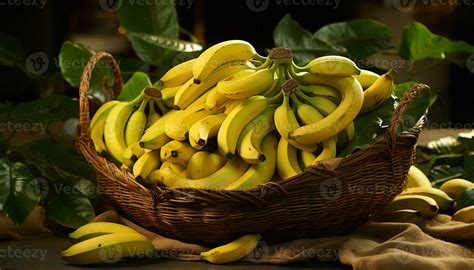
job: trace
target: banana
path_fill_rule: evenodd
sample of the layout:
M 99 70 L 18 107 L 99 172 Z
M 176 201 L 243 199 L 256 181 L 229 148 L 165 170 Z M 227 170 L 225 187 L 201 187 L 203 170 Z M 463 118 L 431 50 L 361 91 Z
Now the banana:
M 314 153 L 302 150 L 300 150 L 298 151 L 299 155 L 300 164 L 302 168 L 303 169 L 304 169 L 312 165 L 312 164 L 317 157 Z
M 300 90 L 296 90 L 296 95 L 307 103 L 309 104 L 316 109 L 324 116 L 326 116 L 335 111 L 338 106 L 337 104 L 336 104 L 328 98 L 323 96 L 318 96 L 310 97 L 306 95 Z
M 169 187 L 176 188 L 187 188 L 210 189 L 223 189 L 240 177 L 245 173 L 249 166 L 248 164 L 243 161 L 238 157 L 228 160 L 225 165 L 214 173 L 206 177 L 197 179 L 191 179 L 182 177 L 176 174 L 170 169 L 166 168 L 160 171 L 159 180 L 161 182 Z
M 150 127 L 153 124 L 161 118 L 161 117 L 160 113 L 156 111 L 155 105 L 156 101 L 152 100 L 150 100 L 149 103 L 149 109 L 148 113 L 146 117 L 146 128 Z
M 251 68 L 250 64 L 244 61 L 235 61 L 231 62 L 228 62 L 217 68 L 203 81 L 201 83 L 197 84 L 194 79 L 191 79 L 184 84 L 178 91 L 175 96 L 174 101 L 174 105 L 180 109 L 184 109 L 201 95 L 206 92 L 217 84 L 222 80 L 234 74 L 247 69 Z
M 143 181 L 147 180 L 151 172 L 160 167 L 161 162 L 160 161 L 160 151 L 151 151 L 144 154 L 137 160 L 133 166 L 132 171 L 135 178 L 139 178 L 140 177 Z
M 257 54 L 255 50 L 251 44 L 245 41 L 239 40 L 229 40 L 216 44 L 211 47 L 207 49 L 198 57 L 193 66 L 193 75 L 195 83 L 199 84 L 205 80 L 215 69 L 224 64 L 233 61 L 246 61 L 251 59 Z
M 299 149 L 311 152 L 313 152 L 318 148 L 318 144 L 301 144 L 289 138 L 289 134 L 293 131 L 300 127 L 295 114 L 290 105 L 289 99 L 289 93 L 285 93 L 282 104 L 276 109 L 274 116 L 275 126 L 279 134 L 293 146 Z
M 177 93 L 181 88 L 184 84 L 189 83 L 191 80 L 191 78 L 190 78 L 182 84 L 174 87 L 169 87 L 161 89 L 162 96 L 162 100 L 173 100 L 173 104 L 174 103 L 174 99 Z
M 173 140 L 162 146 L 160 153 L 161 160 L 165 161 L 169 161 L 175 163 L 179 163 L 186 166 L 191 157 L 196 153 L 196 150 L 188 144 L 184 142 Z
M 203 151 L 201 151 L 194 154 L 189 161 L 186 168 L 186 174 L 187 178 L 193 179 L 197 179 L 206 177 L 214 173 L 218 170 L 223 167 L 226 162 L 226 158 L 218 154 L 211 153 Z
M 298 174 L 304 171 L 300 167 L 298 161 L 297 153 L 297 149 L 291 145 L 281 136 L 277 149 L 277 168 L 279 176 L 284 180 L 285 180 Z
M 363 91 L 359 83 L 353 77 L 325 77 L 313 75 L 310 78 L 313 83 L 327 85 L 333 87 L 341 91 L 342 97 L 341 103 L 339 105 L 336 109 L 322 120 L 314 123 L 297 128 L 289 134 L 289 138 L 303 144 L 314 143 L 320 142 L 329 138 L 335 135 L 347 127 L 355 118 L 359 112 L 363 101 Z M 295 74 L 294 76 L 298 77 L 299 75 Z
M 267 90 L 272 86 L 274 82 L 273 77 L 273 71 L 266 69 L 255 70 L 251 69 L 247 69 L 236 73 L 222 80 L 217 84 L 216 88 L 218 92 L 228 98 L 233 99 L 242 99 L 257 95 Z
M 98 153 L 106 152 L 106 146 L 104 140 L 104 133 L 106 120 L 108 115 L 114 106 L 121 102 L 115 101 L 109 101 L 101 106 L 94 115 L 90 123 L 90 135 L 95 148 Z
M 440 190 L 435 188 L 419 187 L 415 187 L 413 188 L 408 188 L 400 194 L 397 196 L 416 195 L 421 195 L 429 197 L 435 200 L 437 203 L 439 207 L 439 211 L 443 211 L 447 210 L 453 206 L 454 202 L 447 194 Z
M 351 122 L 347 128 L 338 134 L 337 141 L 337 149 L 342 149 L 347 146 L 354 137 L 355 135 L 355 127 L 354 122 Z
M 459 221 L 467 223 L 474 223 L 474 205 L 472 205 L 459 210 L 453 214 L 452 219 L 452 220 L 457 221 Z
M 124 164 L 128 167 L 132 167 L 134 163 L 135 162 L 145 153 L 145 149 L 142 148 L 138 142 L 137 142 L 133 144 L 132 144 L 126 148 L 123 152 L 122 156 L 123 164 Z
M 249 254 L 254 250 L 258 243 L 261 238 L 260 234 L 252 234 L 243 236 L 225 245 L 217 247 L 205 252 L 200 252 L 201 259 L 208 261 L 215 264 L 224 264 L 240 260 Z
M 224 112 L 227 116 L 228 115 L 237 107 L 241 104 L 245 102 L 247 100 L 243 99 L 240 99 L 242 100 L 229 100 L 229 101 L 225 103 L 225 108 Z
M 127 122 L 125 130 L 125 142 L 127 146 L 129 146 L 139 141 L 146 127 L 147 121 L 147 116 L 145 112 L 146 107 L 148 103 L 148 100 L 144 99 L 141 103 L 138 109 L 134 112 L 131 115 Z
M 363 89 L 367 89 L 368 88 L 381 76 L 376 73 L 368 70 L 361 69 L 361 71 L 359 75 L 353 75 L 355 79 L 357 79 L 361 85 Z
M 268 134 L 263 140 L 262 145 L 262 151 L 266 158 L 264 161 L 258 164 L 251 165 L 249 169 L 239 178 L 231 184 L 224 189 L 229 190 L 233 190 L 237 189 L 242 190 L 250 189 L 267 182 L 271 180 L 275 174 L 277 159 L 276 148 L 277 150 L 278 141 L 276 137 L 272 134 Z
M 210 115 L 205 117 L 196 122 L 190 127 L 189 132 L 189 142 L 193 148 L 200 150 L 207 144 L 207 139 L 217 136 L 220 127 L 222 123 L 227 116 L 223 113 L 218 113 L 220 114 Z
M 212 114 L 204 108 L 202 108 L 195 110 L 183 110 L 174 115 L 167 123 L 165 127 L 165 132 L 167 136 L 175 140 L 183 141 L 187 138 L 189 130 L 193 124 L 202 119 Z
M 206 100 L 205 109 L 213 113 L 218 112 L 216 111 L 221 111 L 223 107 L 229 99 L 225 96 L 219 93 L 216 89 L 216 87 L 209 89 L 209 94 Z
M 418 187 L 424 187 L 428 188 L 432 187 L 432 186 L 430 181 L 422 171 L 416 167 L 412 165 L 409 170 L 408 173 L 406 182 L 406 186 L 407 188 Z
M 296 108 L 296 113 L 299 119 L 306 125 L 317 122 L 323 119 L 324 117 L 314 106 L 303 103 L 297 98 L 298 93 L 296 95 L 292 93 L 290 96 L 291 101 L 292 101 Z
M 398 210 L 393 212 L 378 216 L 375 221 L 388 222 L 410 223 L 416 224 L 420 224 L 422 222 L 423 218 L 422 213 L 421 215 L 420 211 L 408 209 L 404 209 L 402 210 Z
M 179 112 L 174 110 L 169 112 L 164 115 L 156 122 L 146 130 L 139 143 L 141 147 L 146 149 L 153 150 L 157 150 L 161 148 L 161 147 L 172 139 L 166 135 L 165 130 L 168 124 L 167 122 L 176 114 Z
M 299 90 L 306 94 L 310 96 L 316 96 L 325 97 L 335 103 L 339 104 L 341 100 L 341 94 L 337 89 L 324 85 L 315 84 L 311 85 L 302 85 L 298 87 Z
M 386 206 L 382 212 L 382 214 L 385 214 L 400 210 L 406 209 L 410 209 L 419 211 L 425 217 L 432 217 L 436 215 L 439 211 L 439 207 L 434 199 L 426 196 L 420 195 L 407 195 L 403 196 L 397 196 Z
M 137 233 L 135 230 L 127 226 L 121 224 L 109 222 L 92 222 L 87 224 L 80 227 L 73 232 L 69 234 L 70 238 L 83 241 L 89 239 L 102 235 L 108 234 L 121 233 Z
M 266 157 L 261 148 L 262 142 L 265 137 L 270 133 L 275 130 L 274 118 L 273 119 L 276 108 L 275 106 L 269 106 L 261 115 L 257 117 L 248 124 L 241 133 L 237 145 L 237 150 L 241 158 L 248 163 L 252 164 L 256 164 L 264 161 Z
M 122 258 L 137 256 L 152 256 L 155 249 L 149 240 L 143 235 L 136 233 L 114 233 L 99 236 L 77 243 L 66 250 L 62 252 L 62 258 L 70 263 L 78 265 L 84 265 L 115 262 Z
M 159 81 L 159 86 L 168 88 L 169 87 L 175 87 L 181 85 L 193 77 L 193 66 L 197 59 L 192 59 L 175 66 L 169 70 L 163 75 Z
M 255 96 L 250 98 L 249 98 L 232 110 L 222 123 L 218 133 L 217 138 L 219 149 L 223 155 L 230 159 L 235 155 L 236 150 L 240 134 L 247 124 L 255 118 L 264 112 L 268 105 L 272 104 L 278 101 L 279 97 L 268 98 L 261 96 Z
M 153 184 L 155 183 L 159 183 L 160 181 L 159 179 L 160 171 L 166 168 L 167 168 L 171 169 L 174 173 L 179 175 L 180 174 L 185 173 L 185 167 L 181 164 L 177 163 L 173 163 L 169 161 L 163 161 L 160 168 L 158 169 L 153 170 L 150 174 L 148 178 L 148 181 Z
M 123 164 L 122 158 L 122 154 L 127 146 L 125 140 L 125 127 L 128 120 L 133 111 L 134 106 L 139 103 L 143 99 L 142 94 L 132 101 L 128 102 L 121 102 L 115 105 L 109 113 L 105 122 L 104 137 L 107 151 L 113 158 Z
M 452 179 L 447 181 L 441 185 L 440 190 L 444 191 L 444 192 L 454 200 L 458 200 L 459 197 L 461 193 L 470 188 L 474 188 L 474 183 L 471 182 L 467 180 L 458 178 L 459 179 Z
M 360 70 L 354 62 L 350 59 L 342 56 L 337 56 L 333 55 L 331 56 L 325 56 L 319 57 L 309 62 L 305 67 L 301 68 L 301 71 L 307 71 L 313 74 L 319 75 L 340 76 L 347 76 L 356 75 L 360 74 Z
M 316 165 L 320 163 L 321 161 L 329 159 L 332 159 L 336 157 L 336 137 L 332 137 L 322 142 L 322 150 L 321 152 L 316 158 L 313 162 L 312 165 Z
M 391 96 L 394 78 L 396 73 L 392 70 L 389 70 L 388 72 L 381 76 L 368 88 L 364 92 L 364 99 L 362 107 L 360 111 L 361 114 L 366 113 L 376 108 L 380 105 Z

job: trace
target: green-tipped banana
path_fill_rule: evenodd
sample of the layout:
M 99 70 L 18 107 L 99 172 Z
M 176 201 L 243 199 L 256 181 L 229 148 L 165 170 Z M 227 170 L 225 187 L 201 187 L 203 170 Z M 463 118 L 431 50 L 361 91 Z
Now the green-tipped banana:
M 330 56 L 325 56 L 319 57 L 315 59 L 310 62 L 304 67 L 299 70 L 303 71 L 307 71 L 313 74 L 321 75 L 338 76 L 347 76 L 356 75 L 360 74 L 360 70 L 354 62 L 350 59 L 342 56 L 337 56 L 334 55 Z
M 183 84 L 187 81 L 193 77 L 193 66 L 197 59 L 192 59 L 175 66 L 166 72 L 159 81 L 159 85 L 164 88 L 175 87 Z
M 386 222 L 410 223 L 416 224 L 420 224 L 423 220 L 423 216 L 420 211 L 408 209 L 402 209 L 404 210 L 399 210 L 389 213 L 381 215 L 376 218 L 377 221 Z
M 353 75 L 359 82 L 364 90 L 368 88 L 381 76 L 376 73 L 368 70 L 361 69 L 361 73 L 358 75 Z
M 467 223 L 474 223 L 474 205 L 458 210 L 452 217 L 452 220 L 457 221 L 459 221 Z
M 254 69 L 246 69 L 248 70 L 243 70 L 222 80 L 217 84 L 216 88 L 218 92 L 228 98 L 233 99 L 241 99 L 246 98 L 257 95 L 269 89 L 272 85 L 274 81 L 273 78 L 273 72 L 268 69 L 252 70 Z
M 385 214 L 400 210 L 407 209 L 415 210 L 419 211 L 425 217 L 432 217 L 436 215 L 439 211 L 439 207 L 435 200 L 429 197 L 421 195 L 407 195 L 405 196 L 396 196 L 393 201 L 386 206 L 382 212 L 382 214 Z
M 136 178 L 140 177 L 143 181 L 147 180 L 151 172 L 160 167 L 161 163 L 160 158 L 160 152 L 158 151 L 151 151 L 144 154 L 137 160 L 133 166 L 132 171 L 135 178 Z
M 392 92 L 393 83 L 395 75 L 395 73 L 393 70 L 389 70 L 388 72 L 381 76 L 368 88 L 364 92 L 364 99 L 362 107 L 359 113 L 365 113 L 370 111 L 376 108 L 380 105 L 391 96 Z
M 115 233 L 98 236 L 78 243 L 62 252 L 62 258 L 72 264 L 79 265 L 85 265 L 105 263 L 114 263 L 125 257 L 140 257 L 153 255 L 155 249 L 149 240 L 143 235 L 136 233 Z
M 220 126 L 227 116 L 223 113 L 218 113 L 220 114 L 210 115 L 203 118 L 194 123 L 189 130 L 189 141 L 192 147 L 199 150 L 203 148 L 207 143 L 208 139 L 217 136 Z
M 217 44 L 205 50 L 197 59 L 194 64 L 193 69 L 193 76 L 196 84 L 199 84 L 205 80 L 216 69 L 220 66 L 226 63 L 234 61 L 244 61 L 252 59 L 257 54 L 255 50 L 251 44 L 245 41 L 239 40 L 229 40 Z
M 458 200 L 459 197 L 461 193 L 470 188 L 474 188 L 474 183 L 464 179 L 456 178 L 458 179 L 452 179 L 447 181 L 441 185 L 440 190 L 444 191 L 444 192 L 454 200 Z
M 217 247 L 205 252 L 201 252 L 201 259 L 208 261 L 215 264 L 224 264 L 240 260 L 249 254 L 254 250 L 258 243 L 261 238 L 260 234 L 254 234 L 252 235 L 246 235 L 239 238 L 225 245 Z
M 257 117 L 248 124 L 241 133 L 237 146 L 238 153 L 242 159 L 251 164 L 256 164 L 264 161 L 266 157 L 261 147 L 263 139 L 270 133 L 275 130 L 274 118 L 275 106 L 269 106 L 261 115 Z
M 437 202 L 440 211 L 444 211 L 452 207 L 454 202 L 446 193 L 438 189 L 434 188 L 419 187 L 415 187 L 413 188 L 408 188 L 400 194 L 397 196 L 416 195 L 421 195 L 429 197 L 433 199 Z
M 129 146 L 139 141 L 146 127 L 147 121 L 147 116 L 145 112 L 146 107 L 148 103 L 148 100 L 144 99 L 141 103 L 138 109 L 134 112 L 132 114 L 128 120 L 125 130 L 125 142 L 127 146 Z
M 161 160 L 165 161 L 169 161 L 175 163 L 179 163 L 186 166 L 191 157 L 196 153 L 196 150 L 187 143 L 179 141 L 173 140 L 162 146 L 160 153 Z
M 186 168 L 186 177 L 192 179 L 198 179 L 206 177 L 214 173 L 224 166 L 226 162 L 226 158 L 218 154 L 211 153 L 203 151 L 201 151 L 194 154 L 189 161 Z
M 109 222 L 92 222 L 87 224 L 80 227 L 73 232 L 69 234 L 70 238 L 82 241 L 106 234 L 123 233 L 137 233 L 135 230 L 127 226 L 121 224 Z
M 284 180 L 285 180 L 298 174 L 304 171 L 300 167 L 298 161 L 297 153 L 297 149 L 291 145 L 282 137 L 278 143 L 277 154 L 277 167 L 279 176 Z
M 99 153 L 106 152 L 106 147 L 104 139 L 104 133 L 106 120 L 108 115 L 114 106 L 120 103 L 119 101 L 109 101 L 101 106 L 94 115 L 90 123 L 90 130 L 91 138 L 97 152 Z
M 267 182 L 271 180 L 275 173 L 276 168 L 277 156 L 276 150 L 278 145 L 278 141 L 276 137 L 272 134 L 268 134 L 264 139 L 262 143 L 262 151 L 266 158 L 262 163 L 252 165 L 242 176 L 226 187 L 226 190 L 233 190 L 237 189 L 242 190 L 250 189 Z
M 206 177 L 197 179 L 191 179 L 180 176 L 176 174 L 170 169 L 166 168 L 160 171 L 159 179 L 161 183 L 173 188 L 186 188 L 209 189 L 223 189 L 229 185 L 244 174 L 248 168 L 249 165 L 243 161 L 238 157 L 232 159 L 227 161 L 225 165 L 214 173 Z

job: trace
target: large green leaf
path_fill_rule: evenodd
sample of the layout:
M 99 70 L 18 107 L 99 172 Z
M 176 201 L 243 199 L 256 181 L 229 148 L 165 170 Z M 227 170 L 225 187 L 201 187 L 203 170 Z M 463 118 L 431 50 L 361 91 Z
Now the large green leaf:
M 136 72 L 127 82 L 124 86 L 120 94 L 117 99 L 121 101 L 128 101 L 132 100 L 139 95 L 144 88 L 151 85 L 151 83 L 150 79 L 146 73 L 140 72 Z
M 474 51 L 474 47 L 462 41 L 452 41 L 447 38 L 431 33 L 429 29 L 421 23 L 413 22 L 406 26 L 402 33 L 399 50 L 399 53 L 402 58 L 412 61 L 416 61 L 428 58 L 447 60 L 462 66 L 466 66 L 466 60 Z
M 83 45 L 69 41 L 65 41 L 62 45 L 59 56 L 59 65 L 64 78 L 72 87 L 79 87 L 82 73 L 89 59 L 95 52 Z M 114 80 L 113 73 L 108 64 L 102 61 L 100 61 L 96 66 L 91 74 L 89 91 L 91 95 L 98 98 L 99 100 L 104 101 L 104 96 L 103 91 L 104 87 L 109 87 L 113 86 Z
M 23 50 L 21 43 L 15 38 L 4 33 L 0 33 L 0 65 L 3 65 L 14 68 L 17 68 L 25 72 L 25 66 L 26 56 Z
M 413 99 L 406 110 L 404 115 L 400 118 L 399 125 L 397 132 L 398 134 L 404 131 L 408 130 L 416 125 L 419 121 L 426 113 L 428 109 L 432 104 L 436 96 L 432 96 L 431 91 L 423 91 Z
M 168 69 L 176 64 L 180 63 L 183 59 L 187 60 L 196 57 L 198 53 L 202 50 L 202 46 L 196 43 L 163 37 L 158 35 L 153 35 L 145 33 L 129 33 L 128 37 L 131 42 L 135 52 L 143 61 L 158 67 L 163 71 Z
M 327 54 L 337 54 L 346 56 L 357 60 L 361 60 L 375 53 L 385 49 L 394 48 L 392 41 L 392 35 L 388 27 L 378 22 L 371 20 L 355 20 L 330 24 L 321 28 L 313 34 L 301 27 L 297 22 L 292 19 L 290 15 L 286 15 L 278 24 L 273 33 L 274 43 L 278 46 L 290 48 L 295 52 L 295 60 L 300 63 L 308 61 L 316 57 Z
M 72 228 L 77 228 L 87 223 L 96 216 L 93 206 L 87 197 L 77 192 L 71 192 L 67 189 L 60 190 L 50 189 L 48 196 L 46 205 L 45 206 L 48 218 L 64 226 Z
M 40 187 L 37 181 L 25 165 L 20 162 L 10 162 L 4 158 L 0 158 L 0 183 L 3 185 L 0 189 L 0 210 L 4 210 L 15 224 L 18 225 L 22 224 L 25 219 L 29 214 L 39 203 L 41 195 Z
M 119 19 L 122 25 L 124 26 L 128 33 L 134 32 L 138 32 L 157 35 L 169 38 L 175 39 L 179 37 L 179 26 L 178 19 L 175 7 L 171 2 L 162 1 L 152 2 L 155 4 L 138 4 L 133 1 L 122 1 L 121 6 L 118 12 Z
M 14 107 L 10 116 L 12 122 L 20 122 L 32 124 L 49 123 L 55 121 L 73 117 L 77 117 L 79 113 L 78 109 L 79 107 L 77 99 L 61 95 L 50 95 L 43 98 L 29 102 L 19 104 Z M 44 130 L 40 131 L 44 133 Z

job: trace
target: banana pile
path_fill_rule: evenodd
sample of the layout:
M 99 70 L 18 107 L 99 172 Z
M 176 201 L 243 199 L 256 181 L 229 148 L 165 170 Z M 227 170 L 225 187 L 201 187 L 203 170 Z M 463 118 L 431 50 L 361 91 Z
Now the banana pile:
M 452 179 L 445 182 L 439 189 L 432 187 L 431 183 L 424 173 L 415 166 L 411 166 L 409 171 L 405 190 L 394 198 L 393 201 L 388 204 L 377 218 L 379 221 L 402 222 L 407 222 L 416 224 L 420 224 L 424 218 L 429 218 L 441 213 L 449 213 L 455 211 L 452 216 L 452 220 L 470 223 L 474 222 L 474 184 L 468 180 L 460 179 Z
M 295 65 L 291 50 L 284 48 L 275 48 L 265 57 L 258 54 L 250 43 L 239 40 L 230 40 L 215 45 L 209 48 L 198 57 L 177 65 L 165 73 L 157 83 L 147 88 L 135 99 L 129 102 L 109 101 L 100 108 L 91 121 L 91 137 L 97 151 L 108 155 L 124 168 L 129 169 L 137 179 L 146 183 L 157 183 L 177 188 L 226 189 L 250 189 L 272 180 L 286 180 L 304 171 L 307 167 L 335 157 L 340 149 L 349 143 L 355 133 L 353 121 L 359 115 L 375 108 L 391 96 L 394 72 L 390 71 L 381 76 L 369 71 L 359 69 L 353 61 L 341 56 L 326 56 L 317 58 L 302 66 Z

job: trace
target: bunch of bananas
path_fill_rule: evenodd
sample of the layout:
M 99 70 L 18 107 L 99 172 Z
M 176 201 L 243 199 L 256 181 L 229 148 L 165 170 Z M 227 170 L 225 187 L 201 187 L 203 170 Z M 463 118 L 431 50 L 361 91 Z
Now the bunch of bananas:
M 359 69 L 352 60 L 339 56 L 327 56 L 316 58 L 303 67 L 294 64 L 292 52 L 284 48 L 274 48 L 267 57 L 260 56 L 249 42 L 238 40 L 230 40 L 215 45 L 209 48 L 198 57 L 178 65 L 167 71 L 155 85 L 161 93 L 154 96 L 153 102 L 158 105 L 161 114 L 148 122 L 142 96 L 128 103 L 107 102 L 92 119 L 91 126 L 94 144 L 99 152 L 105 150 L 118 162 L 131 169 L 135 177 L 149 183 L 158 183 L 177 188 L 228 189 L 249 189 L 273 179 L 288 179 L 304 171 L 307 167 L 335 157 L 338 151 L 352 139 L 355 133 L 353 121 L 358 115 L 374 109 L 391 95 L 394 75 L 392 71 L 380 76 L 369 71 Z M 102 129 L 95 129 L 93 125 L 103 114 L 106 119 Z
M 418 224 L 422 222 L 424 218 L 430 218 L 441 212 L 445 213 L 453 210 L 457 210 L 453 215 L 451 219 L 468 223 L 474 222 L 474 196 L 469 194 L 474 194 L 474 183 L 463 179 L 451 179 L 444 183 L 439 189 L 432 187 L 431 183 L 424 173 L 415 166 L 411 166 L 408 175 L 406 184 L 407 188 L 385 207 L 381 214 L 377 219 L 381 221 L 402 222 L 408 222 Z

